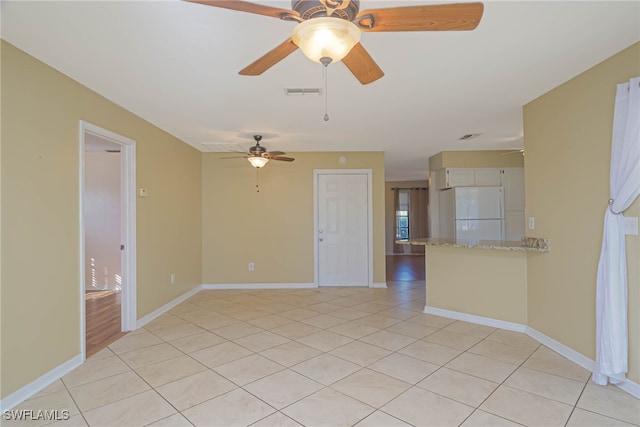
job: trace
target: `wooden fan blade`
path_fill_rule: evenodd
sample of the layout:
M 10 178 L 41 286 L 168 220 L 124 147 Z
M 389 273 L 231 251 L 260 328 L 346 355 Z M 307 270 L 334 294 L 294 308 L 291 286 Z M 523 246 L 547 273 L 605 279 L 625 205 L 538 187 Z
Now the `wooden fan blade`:
M 268 6 L 237 0 L 185 0 L 185 1 L 216 7 L 251 13 L 277 18 L 282 19 L 291 19 L 298 20 L 295 18 L 300 16 L 298 12 L 292 10 L 280 9 Z
M 371 57 L 365 49 L 360 43 L 357 43 L 347 55 L 342 60 L 347 67 L 360 82 L 364 85 L 372 82 L 384 76 L 384 73 Z
M 274 160 L 283 161 L 291 162 L 295 160 L 294 158 L 289 157 L 277 156 L 273 156 L 275 157 L 271 157 L 270 160 Z
M 484 7 L 482 3 L 464 3 L 462 4 L 434 5 L 428 5 L 366 10 L 359 13 L 353 22 L 363 31 L 374 32 L 409 31 L 451 31 L 472 30 L 476 28 L 482 17 Z
M 286 154 L 286 153 L 279 151 L 269 151 L 271 152 L 267 152 L 263 153 L 263 157 L 267 157 L 270 158 Z
M 253 76 L 261 74 L 298 49 L 298 47 L 290 38 L 239 72 L 239 74 Z

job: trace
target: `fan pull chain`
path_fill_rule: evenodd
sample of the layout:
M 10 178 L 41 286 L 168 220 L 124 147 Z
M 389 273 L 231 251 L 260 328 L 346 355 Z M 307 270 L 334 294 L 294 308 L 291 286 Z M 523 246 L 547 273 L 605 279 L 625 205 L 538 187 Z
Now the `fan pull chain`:
M 258 193 L 260 192 L 259 187 L 259 172 L 260 168 L 256 168 L 256 192 Z
M 329 121 L 328 108 L 328 65 L 332 62 L 331 58 L 325 57 L 320 58 L 320 62 L 324 65 L 323 71 L 325 98 L 325 110 L 324 121 Z
M 329 121 L 328 108 L 328 68 L 325 64 L 324 69 L 324 73 L 325 93 L 325 110 L 324 121 Z

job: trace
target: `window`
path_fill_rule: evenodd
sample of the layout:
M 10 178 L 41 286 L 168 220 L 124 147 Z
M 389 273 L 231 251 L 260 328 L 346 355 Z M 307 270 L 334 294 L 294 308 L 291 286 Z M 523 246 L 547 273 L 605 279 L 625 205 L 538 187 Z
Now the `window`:
M 410 190 L 399 190 L 398 196 L 399 198 L 398 209 L 396 212 L 396 240 L 407 240 L 410 238 L 409 221 L 409 210 Z

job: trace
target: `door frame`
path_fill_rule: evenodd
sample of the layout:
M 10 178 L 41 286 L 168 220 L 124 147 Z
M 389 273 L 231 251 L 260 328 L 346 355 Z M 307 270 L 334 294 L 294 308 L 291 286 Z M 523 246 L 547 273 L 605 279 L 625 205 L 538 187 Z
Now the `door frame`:
M 121 331 L 128 331 L 135 330 L 137 326 L 136 291 L 136 170 L 136 142 L 133 140 L 80 119 L 79 126 L 79 218 L 80 238 L 79 246 L 80 258 L 80 331 L 82 360 L 86 360 L 85 273 L 85 230 L 84 215 L 85 167 L 84 163 L 85 143 L 85 136 L 89 134 L 102 138 L 119 145 L 121 149 L 121 213 L 122 243 L 125 249 L 122 253 L 121 273 L 124 285 L 121 291 Z
M 368 278 L 367 285 L 370 289 L 374 287 L 373 276 L 373 198 L 372 179 L 373 173 L 372 169 L 314 169 L 313 174 L 314 219 L 314 226 L 313 230 L 314 236 L 314 286 L 319 288 L 319 265 L 318 216 L 319 202 L 318 181 L 320 175 L 367 175 L 367 241 L 368 253 L 367 257 L 368 265 Z

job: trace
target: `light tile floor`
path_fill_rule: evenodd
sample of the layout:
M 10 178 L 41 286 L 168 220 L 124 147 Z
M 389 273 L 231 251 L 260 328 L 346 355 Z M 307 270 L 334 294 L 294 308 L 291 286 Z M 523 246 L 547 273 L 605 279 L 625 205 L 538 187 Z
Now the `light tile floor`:
M 640 425 L 640 401 L 614 387 L 598 387 L 589 381 L 590 373 L 523 334 L 423 314 L 424 286 L 421 282 L 391 282 L 388 289 L 336 288 L 282 290 L 234 290 L 202 291 L 136 332 L 132 332 L 89 359 L 86 363 L 14 409 L 49 410 L 68 409 L 72 419 L 58 424 L 77 426 L 284 426 L 516 426 L 615 426 Z

